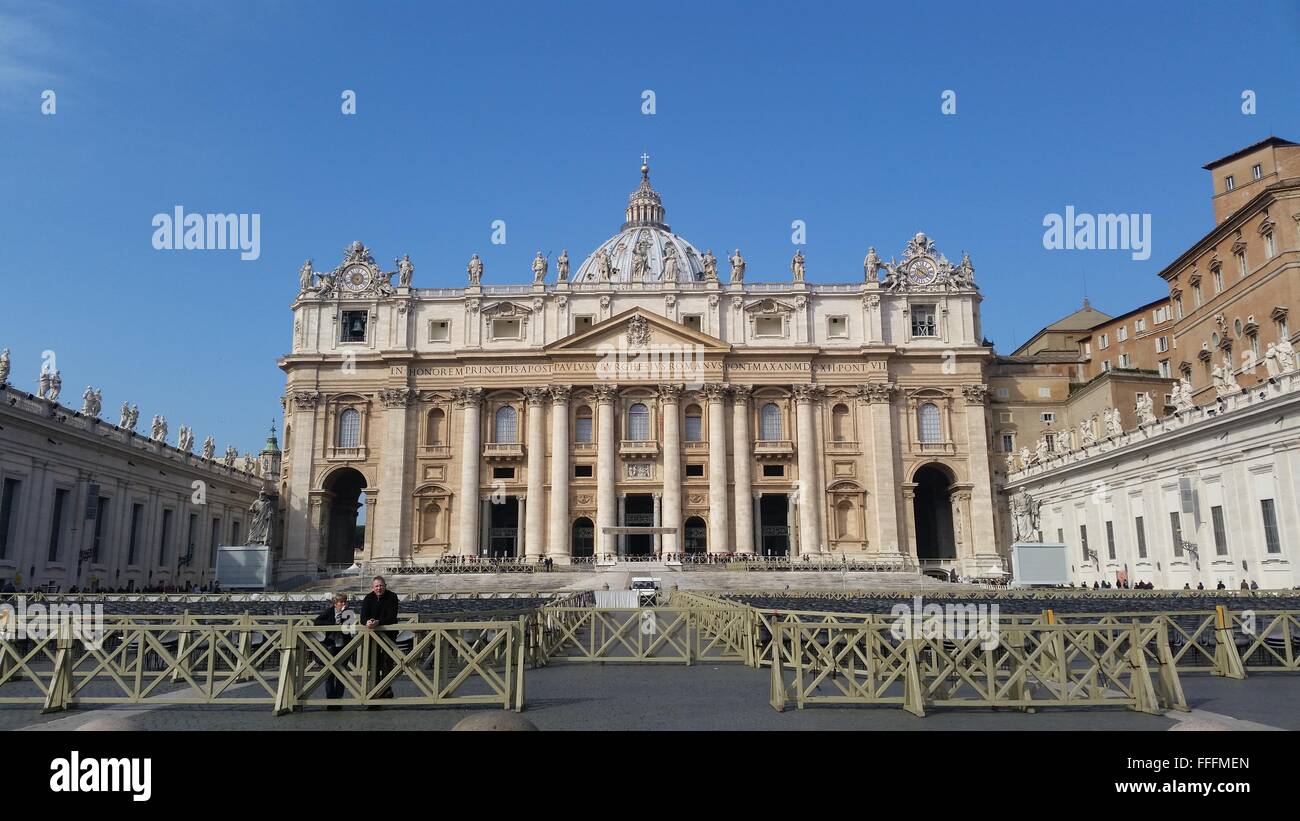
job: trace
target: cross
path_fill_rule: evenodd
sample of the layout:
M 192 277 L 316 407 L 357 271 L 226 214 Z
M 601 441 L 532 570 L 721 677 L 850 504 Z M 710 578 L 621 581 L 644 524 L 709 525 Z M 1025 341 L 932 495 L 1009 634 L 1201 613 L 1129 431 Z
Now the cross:
M 649 156 L 648 153 L 642 153 L 641 157 L 643 165 L 648 165 Z

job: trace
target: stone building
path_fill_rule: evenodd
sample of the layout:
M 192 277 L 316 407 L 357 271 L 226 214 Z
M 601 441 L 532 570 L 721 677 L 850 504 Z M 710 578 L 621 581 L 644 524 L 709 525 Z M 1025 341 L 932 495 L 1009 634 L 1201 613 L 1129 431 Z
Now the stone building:
M 853 282 L 813 285 L 804 275 L 816 263 L 795 252 L 788 282 L 750 283 L 738 249 L 719 261 L 668 228 L 662 201 L 643 165 L 641 183 L 629 198 L 621 229 L 571 270 L 567 250 L 554 260 L 534 257 L 531 284 L 486 285 L 481 259 L 471 258 L 466 288 L 414 288 L 409 258 L 385 273 L 359 241 L 329 273 L 303 265 L 294 313 L 292 350 L 279 362 L 286 375 L 285 454 L 281 488 L 287 532 L 279 573 L 288 577 L 352 561 L 354 524 L 365 506 L 364 558 L 382 564 L 423 564 L 449 556 L 549 557 L 561 563 L 588 556 L 711 553 L 924 560 L 971 575 L 1001 568 L 994 532 L 984 369 L 990 353 L 980 331 L 979 296 L 969 258 L 951 264 L 923 233 L 911 238 L 898 261 L 884 263 L 872 248 Z M 663 535 L 608 533 L 619 526 L 667 526 Z
M 98 392 L 88 390 L 80 412 L 56 402 L 42 375 L 42 395 L 29 394 L 6 384 L 7 350 L 0 371 L 0 583 L 16 580 L 19 588 L 45 587 L 95 589 L 201 586 L 214 579 L 215 546 L 243 543 L 247 534 L 248 510 L 263 487 L 263 475 L 273 479 L 278 460 L 273 437 L 250 473 L 241 459 L 195 454 L 193 436 L 184 428 L 178 431 L 180 448 L 167 443 L 166 421 L 156 417 L 149 435 L 137 434 L 135 413 L 128 408 L 117 425 L 100 417 Z

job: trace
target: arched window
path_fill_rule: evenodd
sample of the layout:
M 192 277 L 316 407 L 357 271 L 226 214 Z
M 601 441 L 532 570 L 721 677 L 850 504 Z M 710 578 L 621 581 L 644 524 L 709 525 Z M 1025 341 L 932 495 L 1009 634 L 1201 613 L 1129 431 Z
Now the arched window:
M 760 409 L 760 439 L 767 441 L 780 440 L 782 436 L 781 414 L 778 406 L 774 403 L 767 403 Z
M 918 420 L 920 441 L 926 443 L 941 442 L 940 411 L 934 403 L 924 403 L 918 409 Z
M 697 442 L 702 441 L 703 437 L 702 430 L 702 412 L 700 406 L 693 404 L 687 407 L 685 413 L 685 441 L 692 442 Z
M 575 421 L 574 441 L 580 443 L 589 443 L 593 441 L 593 425 L 592 412 L 589 407 L 584 406 L 577 409 Z
M 628 439 L 634 441 L 649 441 L 650 437 L 650 415 L 647 406 L 641 403 L 636 403 L 629 408 L 627 425 L 628 433 Z
M 434 408 L 428 414 L 426 426 L 426 445 L 438 445 L 443 444 L 443 440 L 445 416 L 444 412 L 440 409 Z
M 515 409 L 511 406 L 507 405 L 498 409 L 495 418 L 495 434 L 494 441 L 498 443 L 517 443 L 517 415 Z
M 832 411 L 832 431 L 833 441 L 840 442 L 848 441 L 850 429 L 849 418 L 849 408 L 844 404 L 840 403 L 835 405 Z
M 359 448 L 360 422 L 360 413 L 355 409 L 350 408 L 343 411 L 339 418 L 338 447 L 343 448 Z

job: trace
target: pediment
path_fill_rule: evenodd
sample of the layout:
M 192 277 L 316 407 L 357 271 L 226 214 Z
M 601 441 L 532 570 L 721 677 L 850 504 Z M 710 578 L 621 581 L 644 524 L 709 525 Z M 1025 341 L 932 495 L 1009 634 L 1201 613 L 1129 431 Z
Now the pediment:
M 757 314 L 790 314 L 795 310 L 794 306 L 773 298 L 765 298 L 757 300 L 745 305 L 744 310 L 746 313 Z
M 729 344 L 715 337 L 694 330 L 640 307 L 625 311 L 599 323 L 584 331 L 556 341 L 545 348 L 548 353 L 597 353 L 612 346 L 621 350 L 634 351 L 640 349 L 652 350 L 677 349 L 683 346 L 708 352 L 726 353 L 732 349 Z
M 507 300 L 496 302 L 485 307 L 481 311 L 482 315 L 495 318 L 524 317 L 530 316 L 533 312 L 531 308 L 525 305 Z

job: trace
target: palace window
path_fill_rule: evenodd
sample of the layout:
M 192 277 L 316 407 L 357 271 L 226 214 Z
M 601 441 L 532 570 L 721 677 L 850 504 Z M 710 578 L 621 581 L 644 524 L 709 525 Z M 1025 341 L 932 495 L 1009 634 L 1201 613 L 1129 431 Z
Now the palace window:
M 1194 307 L 1199 308 L 1202 304 L 1203 299 L 1201 289 L 1199 284 L 1197 284 L 1192 286 L 1193 299 L 1194 303 Z
M 358 311 L 342 311 L 341 341 L 345 343 L 364 343 L 366 339 L 366 331 L 368 319 L 368 313 L 364 310 Z
M 1182 536 L 1180 514 L 1176 511 L 1169 511 L 1172 543 L 1175 557 L 1182 557 L 1184 552 L 1184 544 Z
M 1135 333 L 1141 333 L 1146 330 L 1146 323 L 1145 316 L 1141 318 L 1136 318 L 1134 322 L 1135 322 Z
M 449 322 L 445 320 L 432 320 L 429 325 L 429 342 L 447 342 L 449 339 Z
M 754 322 L 755 336 L 762 337 L 783 337 L 785 334 L 784 317 L 776 316 L 778 317 L 757 317 Z
M 785 469 L 784 465 L 778 464 L 763 464 L 763 477 L 783 477 L 785 474 Z
M 495 415 L 494 442 L 499 443 L 517 443 L 517 413 L 512 406 L 507 405 L 498 409 Z
M 702 441 L 702 412 L 699 406 L 694 404 L 687 407 L 685 413 L 685 441 L 692 442 L 698 442 Z
M 1266 547 L 1267 553 L 1276 554 L 1281 552 L 1280 539 L 1274 499 L 1261 499 L 1261 511 L 1263 519 Z
M 842 338 L 848 336 L 847 325 L 847 317 L 841 316 L 832 316 L 828 318 L 828 335 L 832 338 Z
M 578 464 L 574 466 L 574 478 L 593 478 L 593 466 L 589 464 Z
M 1011 453 L 1015 451 L 1014 439 L 1014 435 L 1009 433 L 1004 433 L 1002 436 L 1002 451 L 1005 453 Z
M 69 493 L 67 489 L 56 489 L 53 508 L 47 558 L 49 562 L 58 562 L 64 523 L 64 516 Z
M 577 333 L 582 332 L 591 328 L 593 324 L 593 317 L 590 315 L 580 315 L 574 317 L 574 332 Z
M 1156 341 L 1156 353 L 1163 353 L 1169 351 L 1168 337 L 1164 336 L 1159 336 Z
M 1172 378 L 1172 369 L 1169 359 L 1159 360 L 1158 369 L 1161 376 L 1167 378 Z
M 1235 254 L 1239 272 L 1239 277 L 1244 278 L 1248 274 L 1246 256 L 1244 251 Z
M 697 332 L 702 332 L 702 316 L 697 314 L 683 316 L 682 323 L 688 328 Z
M 924 443 L 932 443 L 941 441 L 940 409 L 934 403 L 924 403 L 918 407 L 918 421 L 920 441 Z
M 1131 357 L 1129 353 L 1124 353 L 1120 355 L 1119 366 L 1123 368 L 1131 368 Z
M 774 403 L 767 403 L 760 409 L 760 439 L 766 441 L 780 440 L 782 436 L 781 414 L 778 406 Z
M 1271 231 L 1264 235 L 1266 250 L 1266 257 L 1270 259 L 1276 255 L 1276 249 L 1274 235 Z
M 689 478 L 696 478 L 704 476 L 704 466 L 701 462 L 697 464 L 686 464 L 686 476 Z
M 1102 361 L 1102 372 L 1109 372 L 1111 369 L 1111 363 L 1109 359 L 1107 359 Z
M 1109 334 L 1101 334 L 1099 338 L 1099 349 L 1105 349 L 1109 347 Z
M 937 336 L 937 328 L 935 318 L 935 305 L 912 305 L 911 310 L 911 334 L 915 337 L 930 337 Z
M 1252 171 L 1253 179 L 1258 180 L 1262 178 L 1262 164 L 1256 164 L 1252 166 Z
M 350 408 L 344 410 L 339 416 L 338 447 L 343 448 L 359 448 L 360 422 L 360 413 L 355 409 Z
M 641 403 L 636 403 L 629 408 L 627 425 L 628 439 L 634 441 L 650 441 L 650 415 L 648 407 Z
M 1234 178 L 1231 174 L 1225 177 L 1225 191 L 1231 191 L 1235 189 L 1235 183 Z
M 1055 416 L 1054 412 L 1042 412 L 1040 418 L 1042 423 L 1048 424 L 1052 424 L 1055 420 Z
M 574 441 L 578 443 L 591 443 L 593 440 L 593 425 L 592 412 L 589 407 L 584 406 L 577 409 L 575 421 Z
M 515 479 L 515 467 L 509 467 L 495 466 L 493 469 L 493 479 Z
M 6 478 L 3 482 L 3 491 L 0 495 L 0 560 L 6 559 L 8 553 L 9 545 L 12 540 L 16 522 L 14 511 L 19 499 L 19 494 L 21 483 L 18 479 Z
M 519 319 L 494 319 L 491 324 L 491 332 L 493 340 L 515 340 L 520 338 L 521 330 L 521 324 Z
M 1216 555 L 1224 556 L 1228 555 L 1228 551 L 1226 533 L 1226 526 L 1222 506 L 1211 506 L 1211 512 Z
M 1147 558 L 1147 551 L 1143 516 L 1135 516 L 1135 528 L 1138 556 L 1139 560 Z
M 1220 267 L 1213 270 L 1213 276 L 1215 287 L 1215 294 L 1223 292 L 1223 286 L 1222 271 Z
M 1128 337 L 1127 325 L 1121 325 L 1116 331 L 1117 341 L 1122 342 L 1126 341 Z

